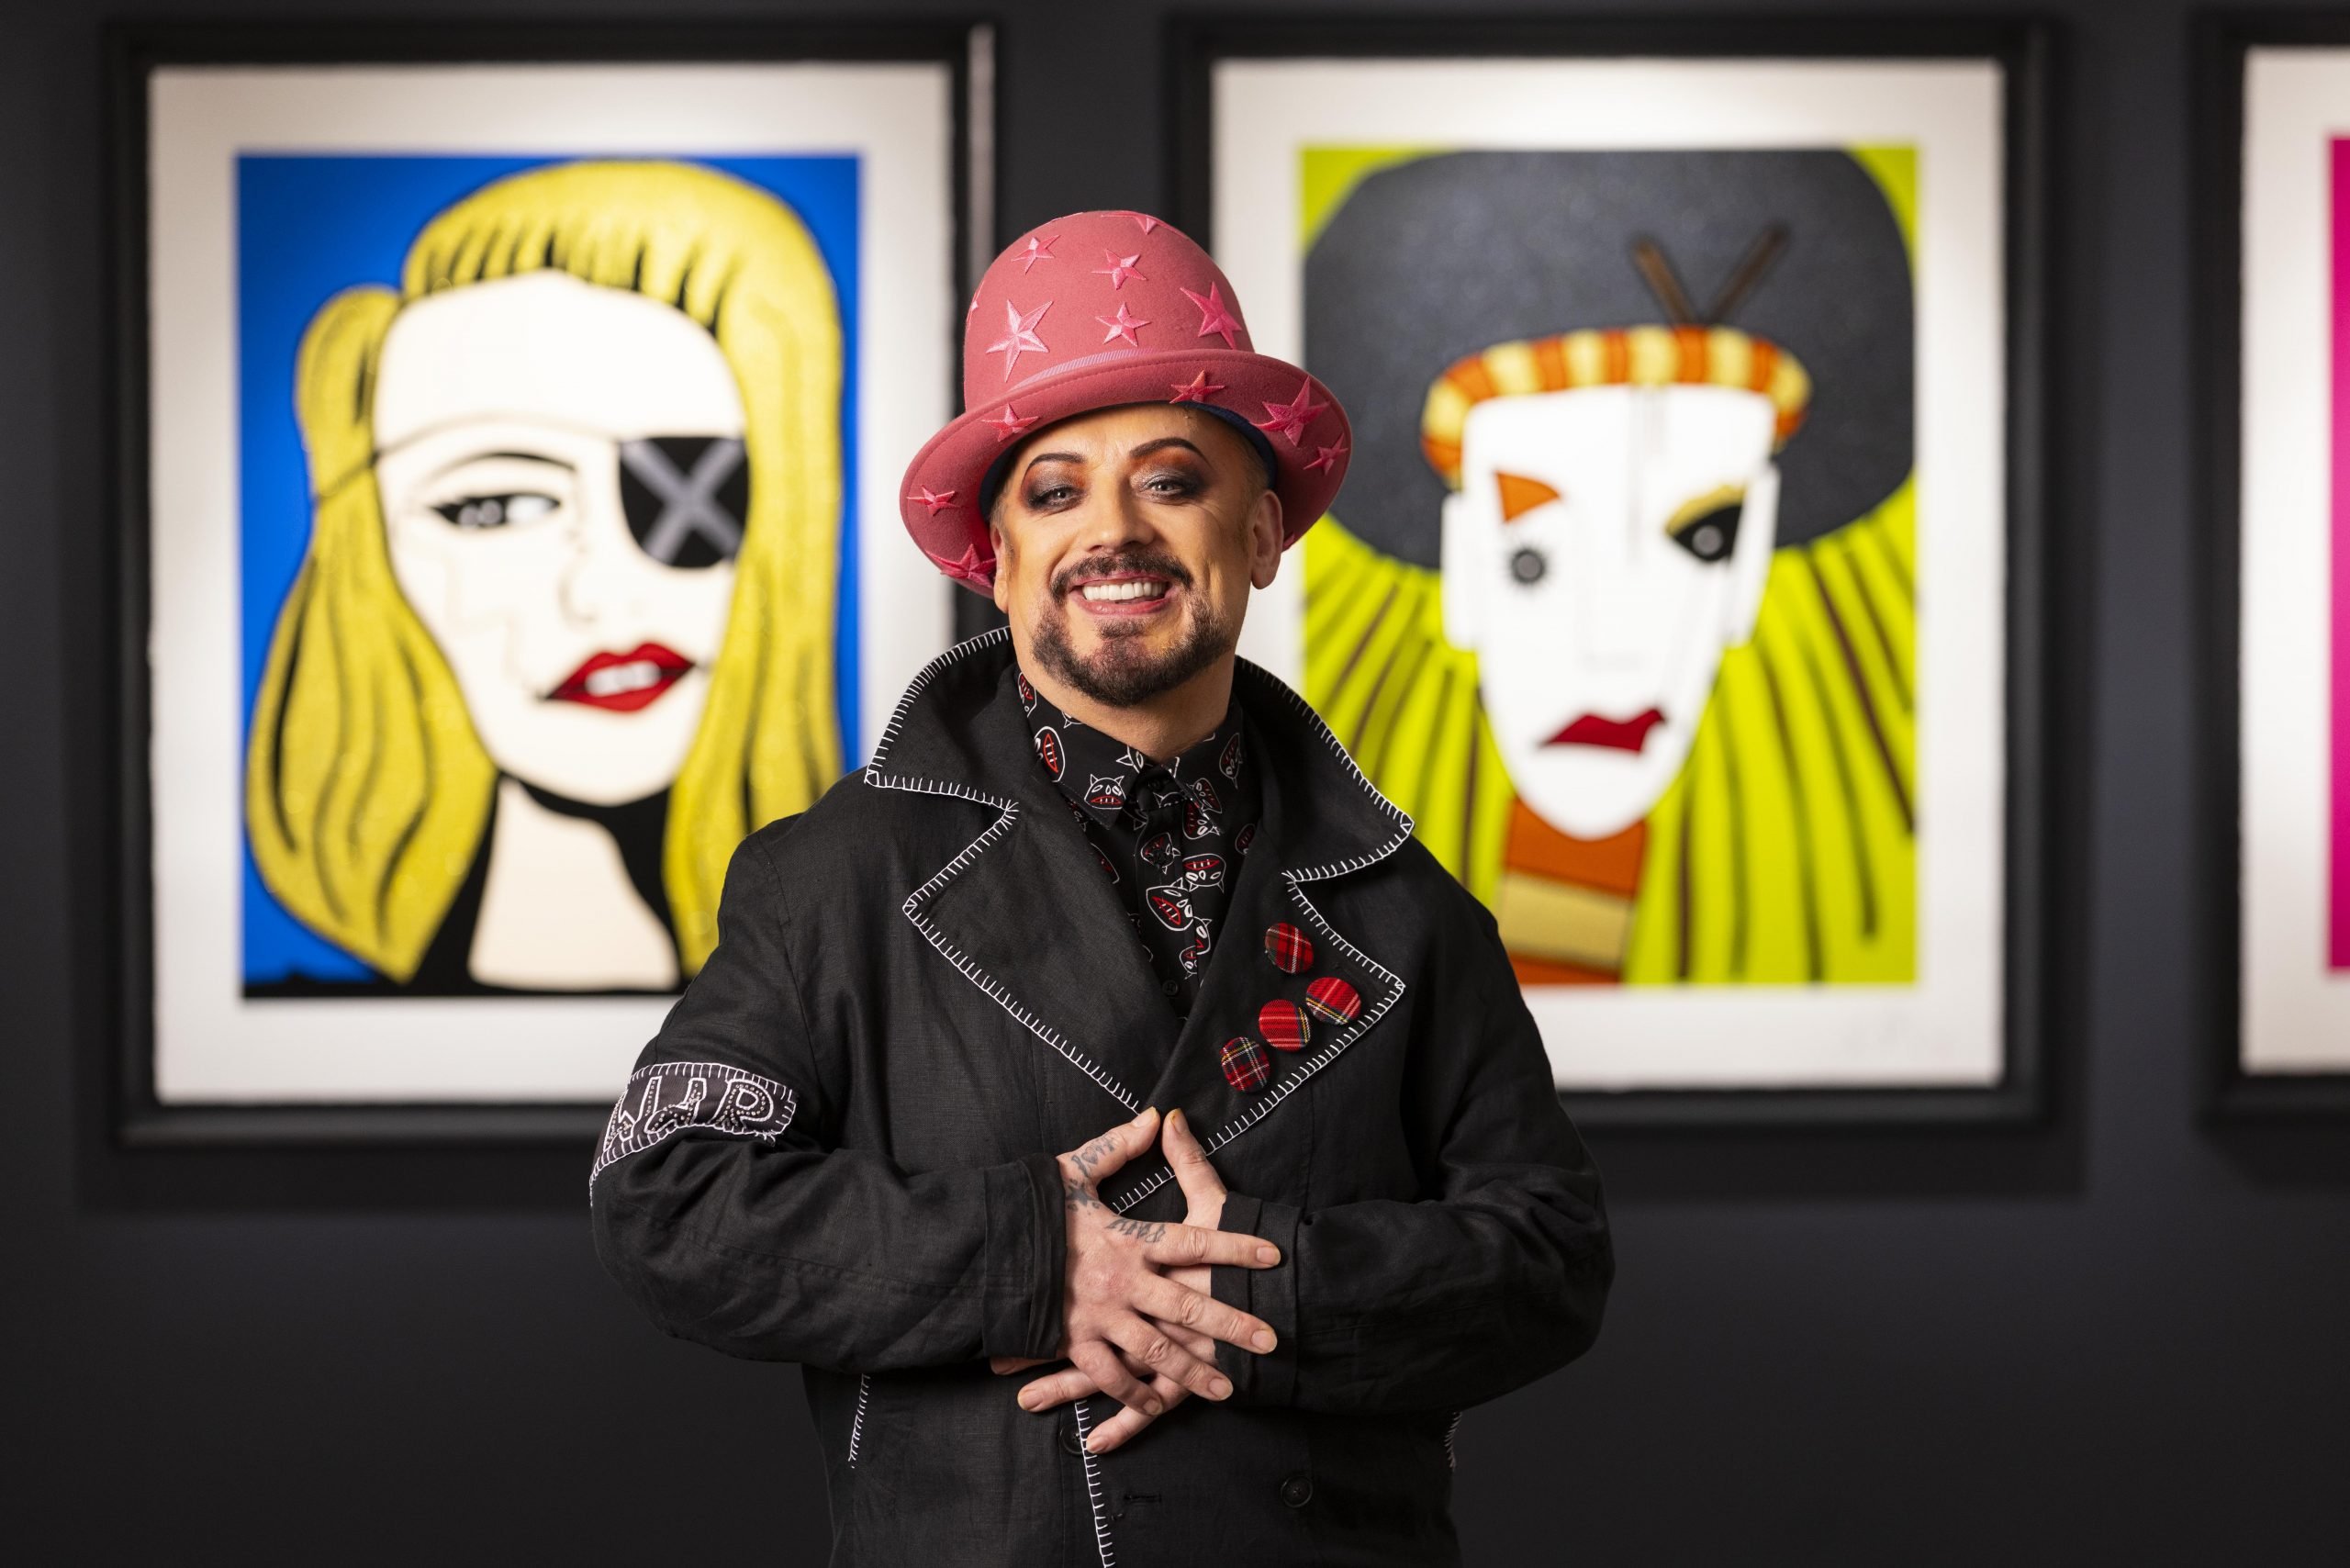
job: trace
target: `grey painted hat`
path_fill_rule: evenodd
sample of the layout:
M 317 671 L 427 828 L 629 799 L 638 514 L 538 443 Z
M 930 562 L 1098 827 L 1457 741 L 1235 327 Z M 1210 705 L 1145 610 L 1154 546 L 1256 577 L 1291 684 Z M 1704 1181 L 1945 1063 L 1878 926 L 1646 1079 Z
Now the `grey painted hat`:
M 1914 332 L 1910 262 L 1897 221 L 1875 179 L 1846 152 L 1828 151 L 1476 151 L 1435 155 L 1370 174 L 1345 199 L 1311 247 L 1304 265 L 1304 362 L 1351 412 L 1358 448 L 1340 521 L 1377 550 L 1433 569 L 1444 484 L 1421 455 L 1420 416 L 1429 386 L 1455 361 L 1501 342 L 1574 330 L 1666 322 L 1670 318 L 1635 258 L 1640 241 L 1653 241 L 1701 316 L 1773 230 L 1785 243 L 1718 322 L 1768 340 L 1799 359 L 1813 385 L 1803 425 L 1777 455 L 1783 479 L 1777 534 L 1782 544 L 1807 541 L 1865 514 L 1898 487 L 1913 465 Z

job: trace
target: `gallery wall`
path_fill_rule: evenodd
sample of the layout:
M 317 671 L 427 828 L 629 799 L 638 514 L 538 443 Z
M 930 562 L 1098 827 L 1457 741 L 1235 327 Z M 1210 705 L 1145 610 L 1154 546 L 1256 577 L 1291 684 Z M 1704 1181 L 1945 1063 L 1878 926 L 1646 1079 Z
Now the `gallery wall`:
M 2053 411 L 2056 614 L 2054 1114 L 2043 1127 L 1988 1134 L 1597 1136 L 1621 1256 L 1606 1333 L 1587 1361 L 1468 1417 L 1459 1432 L 1458 1514 L 1471 1562 L 2329 1562 L 2350 1554 L 2340 1490 L 2350 1409 L 2350 1137 L 2321 1130 L 2210 1130 L 2197 1125 L 2194 703 L 2189 241 L 2203 214 L 2189 200 L 2189 12 L 2173 4 L 2051 0 L 2059 32 Z M 794 1370 L 732 1361 L 657 1337 L 599 1273 L 584 1223 L 585 1154 L 128 1153 L 108 1138 L 97 969 L 105 946 L 106 419 L 100 6 L 64 0 L 0 20 L 0 290 L 12 482 L 0 599 L 11 665 L 0 700 L 0 1014 L 8 1034 L 0 1308 L 15 1355 L 0 1391 L 17 1456 L 0 1483 L 11 1540 L 46 1545 L 31 1561 L 605 1562 L 757 1551 L 782 1563 L 822 1561 L 825 1508 Z M 999 227 L 1005 235 L 1067 209 L 1163 205 L 1168 153 L 1158 55 L 1166 5 L 1003 2 Z M 494 7 L 515 18 L 653 17 L 666 7 L 532 2 Z M 773 17 L 833 9 L 772 1 L 697 11 Z M 1784 16 L 1784 7 L 1707 0 L 1690 14 Z M 1294 4 L 1337 29 L 1371 6 Z M 442 16 L 448 6 L 375 0 L 370 16 Z M 335 12 L 315 2 L 239 13 L 319 20 Z M 216 15 L 219 6 L 147 6 L 140 15 Z

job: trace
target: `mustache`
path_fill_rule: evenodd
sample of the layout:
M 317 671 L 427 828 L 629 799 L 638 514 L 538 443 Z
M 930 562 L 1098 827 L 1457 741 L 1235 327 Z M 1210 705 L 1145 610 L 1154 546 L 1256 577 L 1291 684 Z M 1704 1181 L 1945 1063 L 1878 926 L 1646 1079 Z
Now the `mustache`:
M 1147 574 L 1162 577 L 1182 587 L 1192 586 L 1192 575 L 1180 561 L 1164 552 L 1131 547 L 1107 555 L 1094 556 L 1061 569 L 1051 578 L 1050 589 L 1058 599 L 1087 582 L 1125 574 Z

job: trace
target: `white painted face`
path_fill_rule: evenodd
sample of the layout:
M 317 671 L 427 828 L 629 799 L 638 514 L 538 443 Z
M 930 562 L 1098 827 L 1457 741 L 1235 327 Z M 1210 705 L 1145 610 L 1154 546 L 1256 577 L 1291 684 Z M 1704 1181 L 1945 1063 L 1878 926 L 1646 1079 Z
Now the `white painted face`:
M 1771 463 L 1776 413 L 1766 396 L 1732 388 L 1677 385 L 1662 388 L 1608 386 L 1494 398 L 1473 405 L 1464 424 L 1462 488 L 1445 501 L 1442 533 L 1443 609 L 1448 639 L 1479 654 L 1483 698 L 1511 780 L 1528 807 L 1559 830 L 1583 839 L 1607 836 L 1645 818 L 1683 767 L 1725 652 L 1751 636 L 1774 543 L 1777 472 Z
M 408 306 L 394 319 L 384 347 L 375 399 L 376 468 L 391 562 L 398 585 L 450 664 L 484 746 L 502 771 L 562 797 L 600 805 L 643 798 L 673 782 L 698 727 L 727 622 L 749 484 L 741 400 L 730 369 L 711 335 L 679 311 L 646 297 L 545 271 L 458 288 Z

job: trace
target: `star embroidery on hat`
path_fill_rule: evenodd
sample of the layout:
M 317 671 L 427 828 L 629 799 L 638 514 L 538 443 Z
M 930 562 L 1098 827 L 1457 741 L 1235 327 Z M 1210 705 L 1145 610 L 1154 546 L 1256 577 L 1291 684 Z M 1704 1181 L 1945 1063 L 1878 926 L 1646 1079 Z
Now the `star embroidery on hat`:
M 1336 446 L 1322 446 L 1317 444 L 1315 457 L 1304 462 L 1304 468 L 1309 471 L 1332 470 L 1348 451 L 1347 442 L 1342 439 Z
M 1226 389 L 1225 385 L 1210 382 L 1205 371 L 1200 371 L 1190 384 L 1169 384 L 1171 394 L 1169 404 L 1180 404 L 1187 402 L 1205 403 L 1210 396 Z
M 1120 303 L 1115 318 L 1096 316 L 1095 319 L 1109 329 L 1102 342 L 1106 342 L 1122 339 L 1131 346 L 1140 347 L 1136 330 L 1150 324 L 1149 319 L 1132 317 L 1125 304 Z
M 1228 347 L 1237 347 L 1236 333 L 1245 330 L 1237 318 L 1231 313 L 1220 298 L 1220 285 L 1213 283 L 1204 297 L 1187 288 L 1181 291 L 1203 312 L 1203 320 L 1196 336 L 1221 335 Z
M 1301 435 L 1314 419 L 1327 409 L 1328 405 L 1310 402 L 1313 383 L 1308 379 L 1303 383 L 1294 398 L 1287 405 L 1264 401 L 1269 418 L 1263 420 L 1251 422 L 1260 431 L 1275 431 L 1284 436 L 1292 447 L 1299 445 Z
M 1019 416 L 1012 405 L 1007 404 L 998 416 L 978 421 L 999 431 L 999 442 L 1007 442 L 1024 433 L 1038 422 L 1038 416 Z
M 1137 271 L 1138 253 L 1120 257 L 1113 252 L 1105 248 L 1104 256 L 1110 266 L 1094 270 L 1095 274 L 1109 276 L 1113 291 L 1121 288 L 1125 280 L 1129 277 L 1147 282 L 1147 277 Z
M 942 510 L 950 509 L 954 505 L 957 491 L 934 492 L 924 485 L 904 498 L 907 502 L 923 505 L 927 509 L 927 515 L 934 518 Z
M 1024 315 L 1007 299 L 1005 307 L 1006 318 L 1006 336 L 981 352 L 1004 353 L 1004 375 L 1007 380 L 1018 357 L 1024 352 L 1048 352 L 1035 330 L 1050 307 L 1051 300 Z
M 1143 233 L 1147 236 L 1155 230 L 1158 224 L 1158 220 L 1148 215 L 1136 212 L 1128 214 L 1137 224 Z
M 1024 249 L 1018 254 L 1023 263 L 1023 271 L 1024 276 L 1038 261 L 1059 259 L 1053 254 L 1050 248 L 1058 240 L 1057 233 L 1039 237 L 1033 234 L 1029 237 Z
M 975 543 L 967 543 L 961 556 L 951 560 L 934 552 L 925 552 L 929 559 L 948 577 L 983 588 L 990 588 L 993 565 L 992 556 L 981 557 Z

